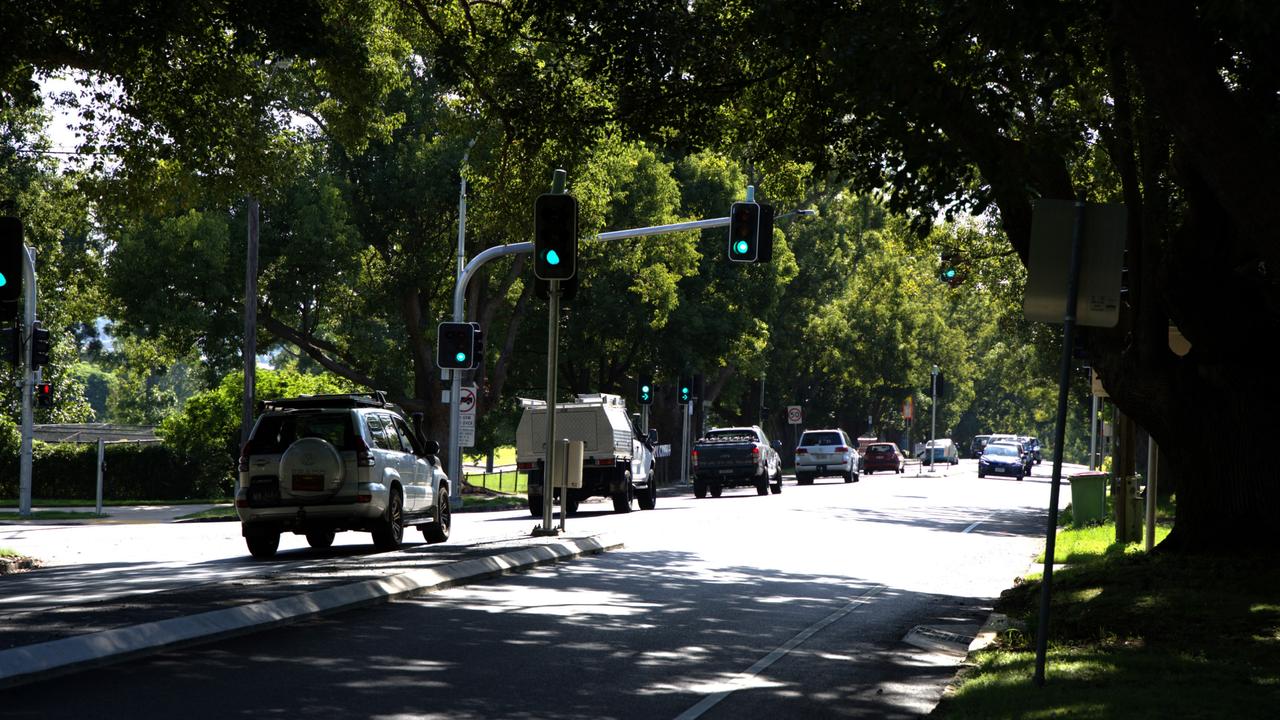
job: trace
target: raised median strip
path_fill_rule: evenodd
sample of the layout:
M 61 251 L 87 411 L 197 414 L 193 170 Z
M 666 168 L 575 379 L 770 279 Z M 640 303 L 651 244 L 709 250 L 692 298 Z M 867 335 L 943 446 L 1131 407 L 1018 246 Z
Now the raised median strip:
M 58 675 L 181 647 L 241 635 L 319 615 L 442 589 L 538 565 L 619 548 L 623 543 L 596 535 L 547 539 L 489 556 L 467 559 L 379 578 L 296 594 L 276 599 L 69 637 L 0 651 L 0 687 L 9 687 L 48 679 Z

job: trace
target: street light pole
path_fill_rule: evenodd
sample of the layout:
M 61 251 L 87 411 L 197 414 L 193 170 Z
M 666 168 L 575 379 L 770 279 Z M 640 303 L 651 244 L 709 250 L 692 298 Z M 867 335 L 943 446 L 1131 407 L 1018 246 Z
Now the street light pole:
M 931 412 L 932 416 L 931 423 L 931 439 L 926 451 L 929 461 L 931 472 L 936 469 L 935 461 L 936 439 L 936 416 L 937 394 L 937 377 L 939 372 L 939 368 L 935 363 L 931 370 Z

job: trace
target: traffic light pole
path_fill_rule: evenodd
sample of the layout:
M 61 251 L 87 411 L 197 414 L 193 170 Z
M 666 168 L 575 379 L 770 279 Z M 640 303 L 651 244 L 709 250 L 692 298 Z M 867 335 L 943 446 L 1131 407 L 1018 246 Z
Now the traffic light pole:
M 29 517 L 32 509 L 32 482 L 33 390 L 37 379 L 31 358 L 32 342 L 28 335 L 35 323 L 37 298 L 34 253 L 30 248 L 23 246 L 25 296 L 22 328 L 20 333 L 23 350 L 19 353 L 23 364 L 22 383 L 21 438 L 19 488 L 19 512 L 22 517 Z
M 488 248 L 464 265 L 465 257 L 462 237 L 465 225 L 460 222 L 458 260 L 460 270 L 454 292 L 452 318 L 453 322 L 464 322 L 464 307 L 466 290 L 470 281 L 482 266 L 497 258 L 524 253 L 534 253 L 534 242 L 522 242 Z M 461 465 L 459 439 L 460 409 L 456 401 L 461 391 L 461 371 L 455 370 L 451 372 L 449 425 L 448 472 L 450 479 L 450 502 L 455 508 L 461 504 Z M 725 217 L 606 232 L 595 235 L 592 239 L 598 241 L 610 241 L 724 227 L 729 227 L 731 218 Z M 776 217 L 780 219 L 793 215 L 812 215 L 813 210 L 795 210 Z M 465 207 L 464 201 L 460 201 L 460 207 Z
M 930 472 L 932 475 L 936 470 L 936 461 L 935 457 L 936 441 L 936 417 L 937 395 L 937 378 L 939 370 L 938 365 L 933 365 L 931 371 L 931 439 L 925 453 L 929 460 Z

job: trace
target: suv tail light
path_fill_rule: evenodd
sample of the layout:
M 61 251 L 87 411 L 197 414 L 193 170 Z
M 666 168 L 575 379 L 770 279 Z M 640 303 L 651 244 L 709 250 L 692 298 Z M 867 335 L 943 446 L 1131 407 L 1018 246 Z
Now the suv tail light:
M 238 472 L 249 472 L 249 458 L 253 451 L 251 438 L 242 445 L 241 451 L 238 462 Z
M 373 456 L 370 448 L 362 437 L 356 437 L 356 458 L 358 467 L 373 467 Z
M 835 452 L 840 453 L 847 452 L 850 448 L 846 446 L 840 446 L 835 448 Z
M 691 451 L 691 463 L 692 467 L 696 469 L 698 465 L 698 451 L 695 449 Z
M 808 454 L 808 450 L 804 448 L 798 448 L 794 451 L 796 455 L 804 455 Z

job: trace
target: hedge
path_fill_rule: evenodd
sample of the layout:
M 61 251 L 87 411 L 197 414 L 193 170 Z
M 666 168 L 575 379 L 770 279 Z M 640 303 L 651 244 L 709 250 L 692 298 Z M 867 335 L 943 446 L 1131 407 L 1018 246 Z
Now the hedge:
M 224 473 L 210 472 L 191 458 L 181 456 L 163 444 L 118 443 L 105 445 L 104 500 L 178 500 L 223 498 L 230 496 L 233 486 L 233 468 L 227 467 Z M 88 443 L 46 443 L 37 441 L 33 443 L 32 497 L 42 499 L 89 500 L 96 498 L 97 445 Z M 0 459 L 0 499 L 16 499 L 19 495 L 19 465 L 17 453 L 4 452 Z

